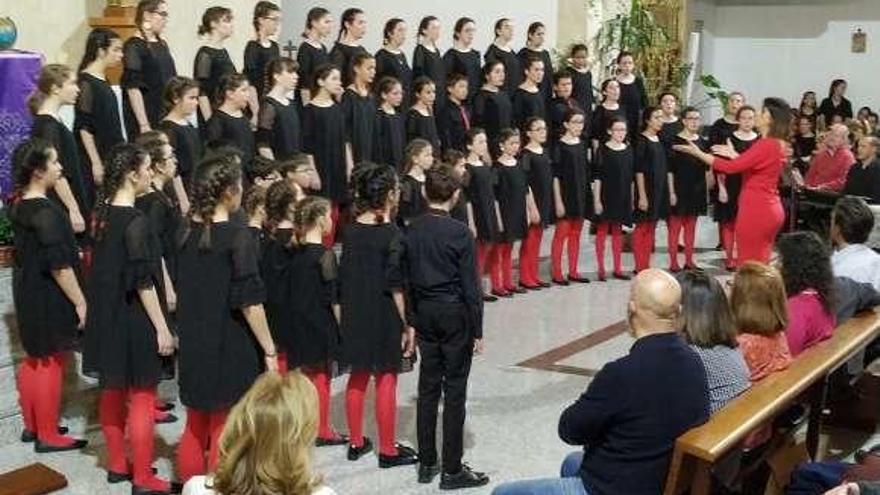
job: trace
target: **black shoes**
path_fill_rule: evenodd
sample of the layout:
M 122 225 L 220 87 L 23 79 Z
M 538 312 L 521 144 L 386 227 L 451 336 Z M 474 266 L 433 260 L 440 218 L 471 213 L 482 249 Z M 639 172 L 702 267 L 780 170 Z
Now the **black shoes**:
M 373 450 L 373 446 L 371 441 L 368 437 L 364 437 L 362 446 L 358 447 L 350 444 L 347 454 L 347 459 L 350 461 L 356 461 L 366 454 Z
M 577 275 L 571 275 L 568 277 L 568 281 L 575 283 L 590 283 L 590 282 L 589 278 L 583 276 Z
M 498 297 L 488 293 L 484 293 L 482 297 L 484 302 L 494 302 L 498 301 Z
M 336 446 L 348 444 L 350 440 L 348 436 L 343 434 L 337 434 L 336 438 L 322 438 L 318 437 L 315 443 L 316 447 Z
M 88 445 L 88 441 L 80 439 L 78 440 L 74 440 L 71 444 L 64 446 L 54 446 L 42 443 L 38 438 L 34 443 L 34 450 L 38 453 L 52 453 L 79 450 Z
M 454 474 L 443 473 L 441 477 L 440 486 L 440 490 L 452 490 L 476 487 L 483 486 L 489 483 L 489 477 L 484 473 L 474 471 L 468 465 L 463 463 L 459 472 Z
M 566 286 L 570 285 L 570 281 L 563 279 L 559 279 L 553 278 L 552 280 L 553 284 L 562 286 Z
M 631 276 L 627 275 L 622 272 L 614 272 L 613 275 L 614 278 L 620 280 L 631 280 Z
M 36 433 L 28 430 L 23 430 L 20 439 L 22 443 L 30 443 L 36 441 L 37 439 Z M 59 426 L 57 430 L 58 434 L 62 435 L 66 435 L 69 431 L 67 427 Z
M 159 419 L 155 419 L 155 424 L 167 424 L 174 423 L 178 420 L 177 416 L 171 413 L 167 413 Z
M 132 481 L 133 477 L 131 473 L 121 473 L 108 470 L 106 479 L 108 484 L 115 484 L 123 482 Z M 154 466 L 152 469 L 151 467 L 152 474 L 157 474 L 157 470 Z
M 183 485 L 178 482 L 171 482 L 169 490 L 155 490 L 147 488 L 140 487 L 132 485 L 131 491 L 131 495 L 165 495 L 178 494 L 182 492 Z
M 421 463 L 419 467 L 418 474 L 418 483 L 423 484 L 429 484 L 433 482 L 434 478 L 438 475 L 440 471 L 439 467 L 437 463 L 429 464 Z
M 156 409 L 163 412 L 167 412 L 172 410 L 175 408 L 175 404 L 171 402 L 163 402 L 157 406 Z
M 379 454 L 379 459 L 378 463 L 379 467 L 385 469 L 399 466 L 410 465 L 418 463 L 418 456 L 414 449 L 400 444 L 395 444 L 398 451 L 397 455 L 393 456 L 388 456 L 383 454 Z

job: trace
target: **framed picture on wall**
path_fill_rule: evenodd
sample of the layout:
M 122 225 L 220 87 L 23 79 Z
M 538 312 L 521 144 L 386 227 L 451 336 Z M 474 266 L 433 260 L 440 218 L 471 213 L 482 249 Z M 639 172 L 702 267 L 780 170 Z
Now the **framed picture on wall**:
M 852 34 L 852 53 L 866 53 L 867 35 L 861 29 L 857 29 L 857 31 Z

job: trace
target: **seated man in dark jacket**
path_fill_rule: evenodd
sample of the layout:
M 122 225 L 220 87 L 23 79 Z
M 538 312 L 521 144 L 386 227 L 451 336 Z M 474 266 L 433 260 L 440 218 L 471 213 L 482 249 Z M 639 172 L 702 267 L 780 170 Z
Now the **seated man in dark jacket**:
M 637 339 L 627 356 L 606 365 L 595 377 L 584 394 L 563 412 L 558 426 L 560 438 L 568 444 L 584 446 L 584 452 L 569 455 L 563 464 L 562 478 L 520 481 L 500 485 L 493 491 L 493 495 L 517 495 L 524 494 L 655 495 L 662 493 L 671 454 L 676 438 L 689 429 L 706 421 L 710 417 L 707 379 L 699 358 L 678 333 L 678 319 L 681 303 L 681 289 L 673 277 L 662 270 L 650 269 L 640 273 L 632 284 L 628 312 L 630 332 Z

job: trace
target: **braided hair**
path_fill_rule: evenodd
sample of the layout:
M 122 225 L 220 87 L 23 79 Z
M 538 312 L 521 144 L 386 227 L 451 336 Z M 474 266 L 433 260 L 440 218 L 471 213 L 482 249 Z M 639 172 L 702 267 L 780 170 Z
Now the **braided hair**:
M 398 188 L 398 179 L 396 171 L 390 166 L 368 162 L 364 162 L 353 170 L 351 180 L 352 194 L 355 210 L 358 215 L 367 212 L 375 212 L 379 223 L 383 223 L 385 219 L 381 212 L 386 208 L 389 195 Z
M 291 215 L 292 206 L 296 203 L 296 192 L 287 180 L 283 180 L 274 183 L 267 189 L 265 199 L 266 220 L 270 231 L 274 232 L 278 225 L 285 220 L 292 220 Z
M 304 244 L 306 235 L 310 229 L 314 227 L 321 218 L 327 215 L 331 208 L 331 204 L 327 199 L 317 196 L 308 196 L 296 203 L 293 218 L 294 230 L 294 234 L 291 238 L 291 242 L 295 245 L 299 246 Z
M 20 143 L 14 150 L 12 156 L 12 177 L 16 195 L 20 194 L 22 190 L 28 186 L 35 172 L 46 170 L 51 154 L 51 150 L 55 149 L 49 141 L 36 137 L 30 138 Z
M 202 162 L 198 168 L 192 184 L 192 193 L 190 221 L 196 218 L 200 219 L 203 225 L 203 231 L 199 243 L 199 249 L 206 251 L 211 249 L 211 226 L 214 213 L 224 194 L 231 189 L 240 187 L 241 176 L 242 176 L 240 167 L 230 157 L 218 156 Z
M 140 145 L 129 143 L 121 143 L 111 149 L 104 161 L 105 172 L 103 181 L 99 190 L 96 202 L 97 206 L 92 227 L 93 235 L 96 240 L 101 240 L 106 227 L 109 204 L 112 199 L 123 186 L 128 175 L 137 170 L 150 156 L 146 149 Z

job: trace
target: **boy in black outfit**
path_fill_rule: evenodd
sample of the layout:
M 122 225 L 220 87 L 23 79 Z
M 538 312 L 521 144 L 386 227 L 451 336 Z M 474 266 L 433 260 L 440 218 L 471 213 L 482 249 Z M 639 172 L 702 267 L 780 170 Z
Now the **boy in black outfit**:
M 415 315 L 413 322 L 422 359 L 418 387 L 417 425 L 420 463 L 418 479 L 420 483 L 431 483 L 438 472 L 436 441 L 436 425 L 441 390 L 444 394 L 443 433 L 443 471 L 439 488 L 446 490 L 486 485 L 490 480 L 484 473 L 476 472 L 462 462 L 467 382 L 473 354 L 482 352 L 482 293 L 477 274 L 474 239 L 466 225 L 450 217 L 449 212 L 459 199 L 460 181 L 448 165 L 442 165 L 426 171 L 425 193 L 430 209 L 410 224 L 406 237 L 406 249 L 409 268 L 410 296 Z

